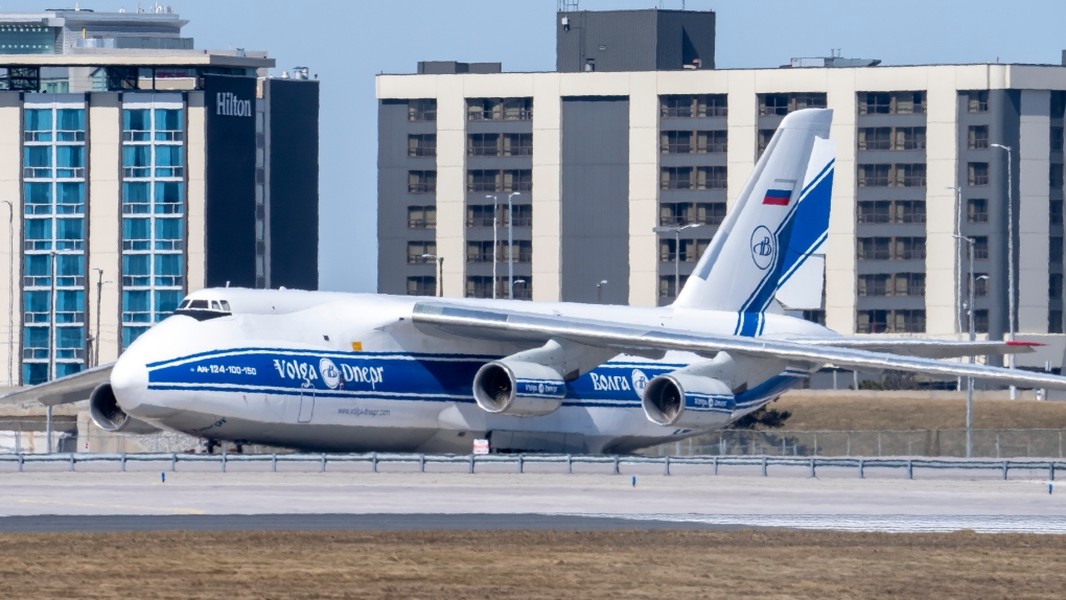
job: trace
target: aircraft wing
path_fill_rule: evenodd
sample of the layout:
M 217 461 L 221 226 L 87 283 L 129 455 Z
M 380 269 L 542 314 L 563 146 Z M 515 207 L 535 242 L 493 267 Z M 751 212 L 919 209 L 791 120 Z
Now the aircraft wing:
M 792 340 L 793 341 L 818 346 L 827 346 L 857 349 L 901 355 L 929 358 L 953 358 L 973 356 L 994 356 L 1035 352 L 1035 348 L 1044 344 L 1020 341 L 959 341 L 928 339 L 900 338 L 880 339 L 853 337 Z
M 0 402 L 9 403 L 39 402 L 45 405 L 53 405 L 66 404 L 88 399 L 92 391 L 99 385 L 109 381 L 113 363 L 95 367 L 34 386 L 25 387 L 17 391 L 0 396 Z
M 652 355 L 669 350 L 686 351 L 709 357 L 721 351 L 757 357 L 781 359 L 814 365 L 833 364 L 837 366 L 874 370 L 890 369 L 922 373 L 946 378 L 970 376 L 995 383 L 1020 387 L 1066 389 L 1066 378 L 1043 373 L 879 352 L 866 349 L 832 345 L 834 338 L 827 338 L 819 343 L 729 335 L 717 335 L 552 315 L 478 308 L 435 302 L 419 302 L 414 305 L 412 320 L 415 325 L 427 333 L 441 333 L 476 339 L 535 342 L 558 338 L 594 347 L 606 347 L 621 353 Z M 844 344 L 853 339 L 841 337 Z

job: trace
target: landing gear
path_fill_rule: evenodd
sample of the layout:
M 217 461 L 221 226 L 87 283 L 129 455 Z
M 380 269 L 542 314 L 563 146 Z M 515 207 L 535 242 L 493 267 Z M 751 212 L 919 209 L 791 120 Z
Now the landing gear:
M 216 450 L 220 448 L 220 442 L 216 440 L 210 439 L 204 439 L 204 452 L 207 454 L 214 454 Z

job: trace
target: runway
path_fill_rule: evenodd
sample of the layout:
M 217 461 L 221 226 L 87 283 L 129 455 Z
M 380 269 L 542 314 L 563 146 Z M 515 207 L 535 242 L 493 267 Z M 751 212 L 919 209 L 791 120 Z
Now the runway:
M 167 473 L 165 483 L 158 472 L 99 473 L 0 473 L 0 531 L 263 530 L 364 530 L 395 531 L 425 529 L 460 530 L 550 529 L 587 530 L 622 529 L 713 529 L 743 527 L 773 527 L 867 531 L 934 531 L 1025 532 L 1066 534 L 1066 490 L 1051 494 L 1042 480 L 968 480 L 830 479 L 645 475 L 637 478 L 619 475 L 367 473 Z

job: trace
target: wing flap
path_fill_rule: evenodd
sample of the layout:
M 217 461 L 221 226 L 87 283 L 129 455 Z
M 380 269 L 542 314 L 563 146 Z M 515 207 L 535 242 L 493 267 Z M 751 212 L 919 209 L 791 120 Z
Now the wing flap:
M 412 321 L 421 328 L 438 328 L 451 334 L 478 339 L 520 339 L 543 342 L 555 336 L 584 344 L 608 347 L 621 353 L 642 354 L 667 350 L 686 351 L 709 357 L 721 351 L 759 357 L 873 370 L 889 369 L 916 372 L 947 378 L 970 376 L 995 383 L 1022 387 L 1066 389 L 1066 378 L 1042 373 L 878 352 L 865 349 L 833 346 L 834 337 L 817 344 L 809 342 L 698 333 L 568 317 L 478 308 L 435 302 L 419 302 L 414 305 Z M 839 338 L 845 343 L 851 338 Z
M 839 339 L 830 338 L 801 340 L 792 340 L 811 345 L 858 349 L 907 356 L 930 358 L 959 358 L 973 356 L 996 356 L 1034 352 L 1040 344 L 1026 342 L 994 341 L 958 341 L 927 339 L 913 339 L 909 338 L 885 339 L 844 337 Z

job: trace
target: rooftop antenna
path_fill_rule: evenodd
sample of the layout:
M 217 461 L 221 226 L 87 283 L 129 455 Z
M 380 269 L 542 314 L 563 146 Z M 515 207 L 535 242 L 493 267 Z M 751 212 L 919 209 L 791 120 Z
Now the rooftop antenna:
M 558 5 L 558 12 L 575 12 L 579 10 L 579 0 L 559 0 Z

